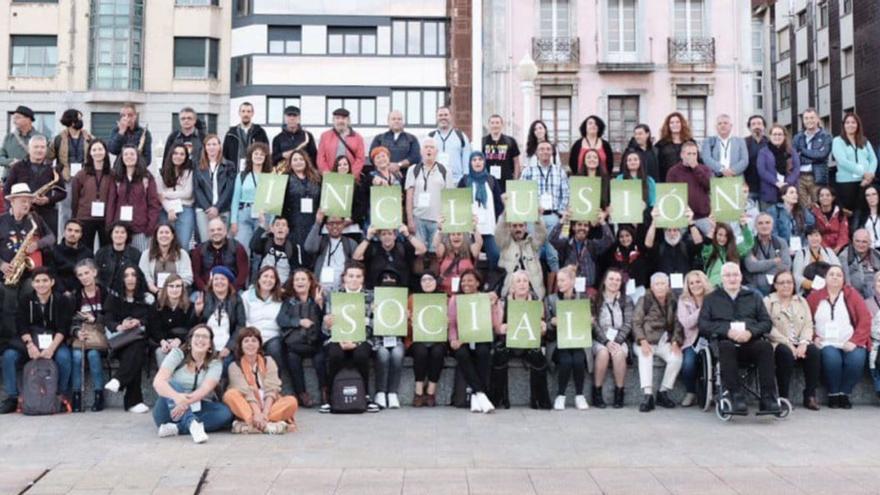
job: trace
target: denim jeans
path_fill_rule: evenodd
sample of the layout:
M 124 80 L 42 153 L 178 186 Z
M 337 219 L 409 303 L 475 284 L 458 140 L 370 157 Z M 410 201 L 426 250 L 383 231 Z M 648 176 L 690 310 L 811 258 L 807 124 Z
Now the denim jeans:
M 376 392 L 398 393 L 402 366 L 405 350 L 403 343 L 398 343 L 395 348 L 379 347 L 376 351 Z
M 829 182 L 829 175 L 827 162 L 823 164 L 813 164 L 813 175 L 814 181 L 816 185 L 827 185 Z
M 184 206 L 182 211 L 178 213 L 174 224 L 173 224 L 177 239 L 183 249 L 189 251 L 192 238 L 195 228 L 195 214 L 192 206 Z M 160 222 L 168 222 L 168 213 L 163 209 L 160 213 Z
M 86 350 L 87 367 L 90 373 L 93 385 L 93 389 L 97 391 L 103 389 L 105 383 L 103 371 L 103 361 L 101 352 L 94 349 Z M 72 391 L 77 392 L 83 387 L 81 372 L 83 353 L 81 349 L 77 348 L 72 348 L 72 355 L 71 386 Z
M 864 348 L 859 347 L 850 352 L 846 352 L 838 348 L 827 346 L 821 349 L 822 363 L 822 371 L 826 384 L 828 395 L 851 394 L 855 386 L 861 378 L 864 370 L 867 352 Z
M 424 242 L 428 248 L 428 252 L 434 253 L 434 249 L 432 245 L 432 241 L 435 233 L 438 229 L 438 222 L 422 219 L 415 217 L 416 231 L 415 236 Z
M 236 241 L 238 241 L 250 256 L 250 242 L 254 232 L 258 225 L 257 219 L 251 218 L 251 207 L 247 207 L 241 208 L 236 212 L 232 212 L 236 215 L 237 223 L 237 227 L 238 231 L 235 237 Z
M 482 235 L 483 247 L 483 252 L 486 253 L 489 269 L 497 268 L 500 257 L 500 251 L 493 235 Z
M 7 397 L 14 398 L 18 397 L 19 393 L 17 379 L 17 370 L 27 356 L 27 355 L 20 350 L 12 348 L 7 348 L 3 353 L 2 360 L 3 382 Z M 69 348 L 65 345 L 61 345 L 56 350 L 53 357 L 58 369 L 58 386 L 58 393 L 69 397 L 70 391 L 71 367 L 71 353 Z
M 680 374 L 686 388 L 687 393 L 696 393 L 697 385 L 696 383 L 699 371 L 698 359 L 698 355 L 693 346 L 685 348 L 682 352 L 682 364 Z
M 191 407 L 175 422 L 171 417 L 171 412 L 175 407 L 174 400 L 159 396 L 152 411 L 153 418 L 157 427 L 167 423 L 176 423 L 180 434 L 188 434 L 190 425 L 193 420 L 197 420 L 202 423 L 206 432 L 219 431 L 230 427 L 233 419 L 233 415 L 229 408 L 223 403 L 206 400 L 201 400 L 201 411 L 193 413 Z M 178 392 L 184 393 L 189 392 L 175 382 L 170 382 L 171 387 Z

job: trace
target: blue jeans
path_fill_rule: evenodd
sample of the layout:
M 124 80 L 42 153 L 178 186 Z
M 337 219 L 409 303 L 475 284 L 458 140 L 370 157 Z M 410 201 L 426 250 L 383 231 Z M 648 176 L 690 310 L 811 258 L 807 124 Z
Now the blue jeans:
M 402 366 L 405 350 L 403 343 L 399 343 L 396 347 L 392 348 L 381 346 L 376 351 L 376 366 L 375 370 L 376 392 L 398 393 Z
M 826 383 L 828 395 L 851 394 L 855 386 L 860 380 L 864 370 L 867 352 L 864 348 L 859 347 L 850 352 L 846 352 L 838 348 L 827 346 L 821 349 L 822 363 L 822 371 Z
M 17 398 L 19 394 L 17 379 L 17 370 L 27 355 L 18 349 L 8 348 L 3 353 L 2 360 L 3 382 L 7 397 L 12 398 Z M 70 392 L 71 368 L 71 353 L 69 348 L 65 345 L 61 345 L 56 350 L 53 357 L 58 369 L 58 392 L 62 395 L 69 396 Z
M 698 359 L 698 355 L 693 346 L 690 346 L 682 350 L 683 359 L 680 373 L 685 386 L 687 393 L 696 393 L 697 385 L 696 383 L 699 370 Z
M 223 403 L 206 400 L 201 400 L 201 408 L 199 412 L 193 413 L 191 408 L 188 408 L 181 418 L 175 422 L 171 417 L 171 412 L 175 407 L 174 400 L 159 396 L 152 411 L 154 421 L 157 427 L 167 423 L 176 423 L 180 434 L 188 434 L 190 425 L 193 420 L 197 420 L 202 423 L 206 432 L 219 431 L 230 427 L 233 419 L 233 415 L 229 408 Z M 189 392 L 175 382 L 170 382 L 171 387 L 178 392 L 184 393 Z
M 415 217 L 416 231 L 415 235 L 426 244 L 429 252 L 433 253 L 434 249 L 432 245 L 432 241 L 435 233 L 438 229 L 438 222 L 422 219 Z
M 194 210 L 192 206 L 184 206 L 182 211 L 178 213 L 175 221 L 173 224 L 177 239 L 183 249 L 189 252 L 189 247 L 195 230 L 196 222 Z M 160 222 L 168 222 L 168 214 L 163 208 L 160 213 Z
M 105 383 L 103 371 L 103 361 L 101 352 L 94 349 L 86 350 L 87 366 L 89 370 L 93 384 L 93 389 L 97 391 L 103 389 Z M 74 392 L 79 391 L 83 384 L 81 383 L 82 379 L 80 371 L 81 370 L 83 354 L 82 350 L 78 348 L 73 348 L 72 353 L 71 387 Z
M 500 251 L 495 240 L 495 235 L 482 235 L 483 246 L 483 250 L 486 254 L 490 270 L 497 267 L 500 257 Z
M 257 219 L 251 218 L 251 207 L 250 206 L 239 209 L 238 212 L 233 212 L 237 221 L 237 227 L 238 231 L 235 237 L 236 241 L 238 241 L 249 255 L 250 253 L 250 242 L 255 231 L 258 225 Z
M 813 164 L 813 176 L 815 184 L 820 185 L 828 185 L 829 180 L 828 166 L 826 162 L 825 164 Z

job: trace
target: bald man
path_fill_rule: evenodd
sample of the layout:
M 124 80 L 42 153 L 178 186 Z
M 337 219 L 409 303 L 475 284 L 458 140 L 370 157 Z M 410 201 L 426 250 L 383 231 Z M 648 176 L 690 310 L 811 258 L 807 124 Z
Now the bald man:
M 421 158 L 420 145 L 418 139 L 413 135 L 404 131 L 404 115 L 398 110 L 392 110 L 388 116 L 388 122 L 389 130 L 374 137 L 370 147 L 370 153 L 375 147 L 383 146 L 390 150 L 391 154 L 391 162 L 390 167 L 393 172 L 405 175 L 407 169 L 411 164 L 418 163 Z
M 211 270 L 216 266 L 224 266 L 230 269 L 235 276 L 235 286 L 237 290 L 245 290 L 248 280 L 248 256 L 243 246 L 234 239 L 228 237 L 228 233 L 225 222 L 218 217 L 211 220 L 208 225 L 208 240 L 193 248 L 190 254 L 191 259 L 194 285 L 197 290 L 204 292 L 210 278 Z

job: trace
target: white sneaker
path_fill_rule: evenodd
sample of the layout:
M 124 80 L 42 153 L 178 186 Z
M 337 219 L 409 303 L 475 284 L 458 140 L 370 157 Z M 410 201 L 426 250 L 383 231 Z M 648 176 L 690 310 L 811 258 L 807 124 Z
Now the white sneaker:
M 471 397 L 470 402 L 470 406 L 471 412 L 478 413 L 484 412 L 483 411 L 478 397 L 476 394 L 472 394 Z
M 588 410 L 589 406 L 587 401 L 584 395 L 576 395 L 575 398 L 575 404 L 577 409 L 580 410 Z
M 684 407 L 689 407 L 693 406 L 696 402 L 696 395 L 693 393 L 687 393 L 683 400 L 682 399 L 681 406 Z
M 145 404 L 141 402 L 132 407 L 128 409 L 128 412 L 139 414 L 141 414 L 146 413 L 150 411 L 149 407 Z
M 287 433 L 287 424 L 283 422 L 269 422 L 266 427 L 264 433 L 272 435 L 279 435 Z
M 565 409 L 565 405 L 566 397 L 563 395 L 558 395 L 555 399 L 553 407 L 554 410 L 561 411 Z
M 114 393 L 117 393 L 120 389 L 121 385 L 119 381 L 115 378 L 113 378 L 105 384 L 104 389 Z
M 383 392 L 376 392 L 375 404 L 379 406 L 380 409 L 384 409 L 388 407 L 388 403 L 386 398 L 386 394 Z
M 192 420 L 190 424 L 189 430 L 192 438 L 195 443 L 199 444 L 204 443 L 208 440 L 208 436 L 204 429 L 204 425 L 200 422 L 196 420 Z
M 398 394 L 394 393 L 389 393 L 387 396 L 388 408 L 391 409 L 398 409 L 400 408 L 400 404 L 398 396 Z
M 169 437 L 173 436 L 177 436 L 179 433 L 178 425 L 175 423 L 164 423 L 158 427 L 158 436 L 161 438 Z
M 480 406 L 483 413 L 490 413 L 496 410 L 494 406 L 487 396 L 482 392 L 476 393 L 476 396 L 480 402 Z

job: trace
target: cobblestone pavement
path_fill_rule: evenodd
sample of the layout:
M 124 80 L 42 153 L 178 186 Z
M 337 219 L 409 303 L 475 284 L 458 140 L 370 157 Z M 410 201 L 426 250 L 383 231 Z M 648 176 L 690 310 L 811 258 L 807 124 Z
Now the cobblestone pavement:
M 880 460 L 876 440 L 880 409 L 865 405 L 849 411 L 823 410 L 817 413 L 797 409 L 786 421 L 755 417 L 737 418 L 724 425 L 711 414 L 679 409 L 640 414 L 632 404 L 623 410 L 547 412 L 517 408 L 484 416 L 445 407 L 428 410 L 403 409 L 371 415 L 339 417 L 305 410 L 298 415 L 299 432 L 279 437 L 214 433 L 206 445 L 194 445 L 188 437 L 158 439 L 149 415 L 135 415 L 116 411 L 39 418 L 10 415 L 0 417 L 0 494 L 19 494 L 35 481 L 26 494 L 188 494 L 192 493 L 283 494 L 630 494 L 647 495 L 657 493 L 697 494 L 880 493 Z

